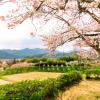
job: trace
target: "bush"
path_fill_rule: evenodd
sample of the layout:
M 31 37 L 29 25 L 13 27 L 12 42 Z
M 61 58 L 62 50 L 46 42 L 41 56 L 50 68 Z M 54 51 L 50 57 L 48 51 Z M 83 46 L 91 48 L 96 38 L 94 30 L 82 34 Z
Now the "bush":
M 20 60 L 20 62 L 24 62 L 31 63 L 36 63 L 40 62 L 40 59 L 38 58 L 24 58 Z
M 19 61 L 21 62 L 25 62 L 26 59 L 24 58 Z
M 58 58 L 58 60 L 65 61 L 70 62 L 68 61 L 73 61 L 77 60 L 77 56 L 63 56 L 65 57 Z
M 0 76 L 14 74 L 20 73 L 31 72 L 35 71 L 50 72 L 61 72 L 59 73 L 63 72 L 62 73 L 68 72 L 74 70 L 82 71 L 83 72 L 87 69 L 89 68 L 87 66 L 83 64 L 74 63 L 70 63 L 66 64 L 65 62 L 54 61 L 52 62 L 48 61 L 50 62 L 41 62 L 37 63 L 33 66 L 27 67 L 19 67 L 6 69 L 5 71 L 0 72 Z M 99 69 L 98 67 L 97 69 Z
M 57 82 L 57 89 L 58 87 L 61 91 L 61 88 L 63 90 L 65 86 L 70 86 L 80 81 L 81 79 L 82 81 L 82 78 L 81 73 L 76 71 L 72 71 L 72 72 L 62 75 L 58 78 L 56 82 Z
M 66 64 L 65 62 L 61 61 L 52 61 L 54 62 L 50 61 L 49 62 L 45 62 L 37 63 L 33 66 L 37 67 L 35 68 L 40 71 L 41 69 L 41 71 L 45 71 L 58 72 L 67 72 L 72 70 L 76 70 L 84 72 L 88 67 L 83 63 L 78 63 L 80 64 L 76 63 L 70 63 Z
M 48 60 L 45 62 L 39 62 L 34 65 L 37 66 L 43 66 L 44 64 L 45 67 L 50 66 L 66 66 L 66 63 L 63 61 L 58 61 L 54 60 L 56 61 Z
M 17 83 L 10 84 L 6 85 L 0 86 L 0 100 L 47 100 L 44 98 L 47 98 L 48 96 L 48 98 L 56 96 L 59 91 L 63 89 L 67 86 L 67 87 L 72 85 L 80 81 L 82 78 L 81 74 L 78 72 L 69 72 L 71 73 L 67 73 L 62 75 L 56 79 L 50 79 L 42 81 L 25 81 Z
M 49 59 L 47 58 L 40 58 L 40 61 L 45 62 Z
M 24 67 L 12 68 L 7 69 L 4 71 L 0 72 L 0 76 L 8 75 L 15 74 L 28 72 L 32 72 L 36 70 L 33 66 L 31 67 Z
M 100 69 L 89 69 L 85 71 L 86 77 L 86 79 L 99 79 L 100 81 Z

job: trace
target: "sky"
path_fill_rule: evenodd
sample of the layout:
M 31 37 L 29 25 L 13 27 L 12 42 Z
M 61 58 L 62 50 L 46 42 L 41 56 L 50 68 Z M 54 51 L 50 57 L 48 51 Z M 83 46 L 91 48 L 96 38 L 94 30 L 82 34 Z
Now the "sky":
M 25 21 L 20 25 L 19 24 L 16 28 L 12 29 L 9 29 L 7 28 L 5 23 L 4 22 L 0 22 L 0 49 L 17 49 L 32 48 L 46 48 L 43 43 L 41 39 L 40 35 L 42 35 L 42 33 L 45 33 L 51 29 L 49 28 L 49 30 L 47 26 L 46 26 L 42 29 L 39 30 L 39 26 L 37 25 L 36 29 L 39 31 L 37 32 L 38 34 L 34 36 L 32 36 L 29 34 L 33 31 L 37 31 L 34 29 L 34 27 L 29 19 Z M 71 50 L 73 50 L 73 48 L 72 43 L 67 43 L 69 44 L 66 44 L 57 48 L 57 50 L 61 51 L 68 52 Z M 50 24 L 52 25 L 52 23 L 50 23 L 49 22 L 48 26 L 50 26 Z M 35 24 L 35 21 L 34 22 Z
M 32 24 L 30 19 L 25 20 L 24 22 L 13 29 L 8 29 L 6 23 L 1 21 L 0 22 L 0 49 L 18 49 L 31 48 L 35 49 L 33 48 L 46 48 L 43 43 L 40 36 L 41 35 L 45 33 L 50 32 L 50 30 L 53 29 L 51 28 L 55 26 L 54 25 L 53 23 L 55 22 L 52 21 L 46 25 L 45 25 L 41 28 L 40 24 L 39 24 L 40 22 L 36 20 L 38 19 L 34 19 L 33 22 L 35 26 L 36 27 L 32 26 L 34 25 Z M 62 46 L 57 48 L 57 50 L 66 52 L 70 52 L 69 51 L 74 49 L 72 44 L 74 43 L 69 43 L 67 44 L 66 44 Z M 7 10 L 12 9 L 10 8 L 14 6 L 11 5 L 5 5 L 4 7 L 0 7 L 0 15 L 8 13 L 7 12 Z M 35 32 L 36 30 L 37 34 L 38 35 L 34 36 L 30 35 L 31 32 Z

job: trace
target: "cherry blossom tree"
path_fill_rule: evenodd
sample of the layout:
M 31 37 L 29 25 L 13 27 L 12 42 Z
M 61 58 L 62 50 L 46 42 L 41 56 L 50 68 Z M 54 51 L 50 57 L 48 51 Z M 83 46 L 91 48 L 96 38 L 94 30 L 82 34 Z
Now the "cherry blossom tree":
M 93 52 L 95 50 L 100 56 L 100 11 L 99 4 L 100 6 L 100 1 L 98 1 L 92 0 L 94 1 L 86 0 L 73 0 L 75 1 L 70 1 L 69 4 L 67 2 L 66 6 L 61 7 L 60 11 L 59 11 L 55 14 L 54 14 L 56 18 L 60 20 L 58 25 L 61 25 L 57 28 L 56 26 L 56 29 L 52 32 L 53 34 L 48 35 L 44 35 L 43 38 L 44 43 L 45 41 L 45 45 L 47 45 L 50 49 L 51 50 L 55 50 L 58 46 L 62 45 L 67 42 L 74 41 L 76 42 L 76 46 L 79 47 L 84 47 L 86 46 L 91 47 L 91 51 Z
M 41 18 L 41 20 L 44 20 L 45 25 L 52 20 L 54 20 L 55 27 L 52 28 L 52 32 L 51 30 L 49 35 L 49 33 L 46 34 L 41 36 L 44 43 L 51 51 L 54 51 L 57 47 L 62 45 L 67 42 L 75 41 L 75 46 L 81 47 L 85 47 L 86 46 L 90 47 L 100 55 L 100 0 L 0 0 L 0 6 L 2 6 L 8 3 L 11 3 L 15 5 L 16 7 L 15 9 L 11 9 L 7 15 L 0 15 L 0 19 L 6 22 L 7 22 L 8 28 L 13 28 L 20 24 L 24 21 L 29 18 L 31 18 L 32 21 L 35 18 Z

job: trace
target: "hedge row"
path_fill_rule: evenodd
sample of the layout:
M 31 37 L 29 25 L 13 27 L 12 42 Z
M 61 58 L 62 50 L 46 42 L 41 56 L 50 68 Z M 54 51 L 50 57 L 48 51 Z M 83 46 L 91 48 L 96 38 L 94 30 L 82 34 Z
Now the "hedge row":
M 36 67 L 35 66 L 36 70 L 41 71 L 45 71 L 58 72 L 67 72 L 73 70 L 79 70 L 83 71 L 87 69 L 88 67 L 83 63 L 77 64 L 79 63 L 75 63 L 71 64 L 73 63 L 69 64 L 65 64 L 67 65 L 62 64 L 61 66 L 60 64 L 58 65 L 53 66 L 55 65 L 49 65 L 45 63 L 39 63 L 35 65 Z
M 78 60 L 78 57 L 74 55 L 72 56 L 66 56 L 58 58 L 58 60 L 65 61 L 69 62 L 72 61 Z
M 41 62 L 52 61 L 53 63 L 54 59 L 56 61 L 64 61 L 68 62 L 77 60 L 77 56 L 63 56 L 65 57 L 55 58 L 36 58 L 30 57 L 24 58 L 19 61 L 23 62 L 34 63 L 40 62 L 43 61 Z
M 49 59 L 47 58 L 24 58 L 20 60 L 20 62 L 24 62 L 31 63 L 36 63 L 41 62 L 39 61 L 45 62 Z
M 62 75 L 56 79 L 50 79 L 42 81 L 24 81 L 19 83 L 9 84 L 1 86 L 0 87 L 0 100 L 46 100 L 47 98 L 54 97 L 58 94 L 59 91 L 64 89 L 64 88 L 72 85 L 79 82 L 80 80 L 81 82 L 82 77 L 80 73 L 76 71 L 68 73 Z
M 86 79 L 93 79 L 100 80 L 100 69 L 89 69 L 85 71 Z
M 91 70 L 92 72 L 95 73 L 92 71 L 93 69 L 90 68 L 92 67 L 88 67 L 82 63 L 78 64 L 76 63 L 72 63 L 74 64 L 68 64 L 65 66 L 37 66 L 23 67 L 11 68 L 7 69 L 4 71 L 0 72 L 0 76 L 8 75 L 21 73 L 32 72 L 37 71 L 41 72 L 39 71 L 44 72 L 59 72 L 62 73 L 60 72 L 64 73 L 74 70 L 76 70 L 81 71 L 86 73 L 88 77 L 88 74 Z M 98 67 L 100 66 L 96 67 L 96 69 L 93 70 L 95 70 L 100 70 L 100 67 Z M 88 72 L 89 69 L 90 71 Z M 87 73 L 86 71 L 87 70 Z
M 66 62 L 60 61 L 48 61 L 46 62 L 40 62 L 35 64 L 35 66 L 66 66 Z
M 32 72 L 37 70 L 34 69 L 37 69 L 32 66 L 30 67 L 23 67 L 11 68 L 5 70 L 0 72 L 0 76 L 8 75 L 21 73 Z
M 37 66 L 23 67 L 11 68 L 7 69 L 4 71 L 0 72 L 0 76 L 8 75 L 22 73 L 31 72 L 35 71 L 48 72 L 60 72 L 64 73 L 69 71 L 76 70 L 83 71 L 87 69 L 87 67 L 85 66 L 82 65 L 84 64 L 68 64 L 65 66 Z

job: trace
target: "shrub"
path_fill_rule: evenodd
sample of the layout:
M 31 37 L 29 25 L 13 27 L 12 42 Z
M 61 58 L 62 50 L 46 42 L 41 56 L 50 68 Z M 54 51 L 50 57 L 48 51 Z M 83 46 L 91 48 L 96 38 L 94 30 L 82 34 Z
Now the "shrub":
M 0 72 L 0 76 L 7 75 L 16 74 L 20 73 L 31 72 L 36 70 L 36 67 L 35 69 L 32 65 L 32 67 L 24 67 L 12 68 L 7 69 L 4 71 Z
M 46 68 L 49 64 L 49 66 L 62 66 L 60 65 L 66 66 L 66 63 L 63 61 L 59 61 L 53 60 L 55 61 L 51 60 L 47 60 L 46 62 L 39 62 L 34 65 L 37 66 L 43 66 L 43 64 Z
M 21 62 L 25 62 L 26 59 L 24 58 L 19 61 Z
M 40 61 L 45 62 L 49 59 L 47 58 L 40 58 Z
M 100 69 L 89 69 L 85 71 L 86 77 L 86 79 L 100 79 Z
M 57 95 L 59 91 L 63 89 L 67 86 L 67 87 L 72 85 L 80 81 L 82 78 L 81 74 L 78 72 L 69 72 L 71 73 L 67 73 L 62 75 L 56 79 L 50 79 L 42 81 L 25 81 L 17 83 L 10 84 L 6 85 L 0 86 L 0 100 L 46 100 L 47 96 L 48 98 L 53 97 Z
M 77 60 L 77 56 L 63 56 L 65 57 L 57 58 L 62 61 L 68 61 L 66 62 L 73 61 Z
M 20 60 L 20 62 L 24 62 L 31 63 L 35 63 L 40 62 L 40 59 L 38 58 L 33 58 L 29 57 L 31 58 L 24 58 Z
M 83 64 L 74 63 L 70 63 L 66 64 L 65 62 L 54 61 L 52 62 L 47 62 L 49 63 L 45 62 L 41 62 L 37 63 L 33 66 L 27 67 L 20 67 L 22 66 L 19 67 L 6 69 L 5 71 L 0 72 L 0 76 L 14 74 L 21 73 L 30 72 L 36 71 L 40 71 L 44 72 L 42 71 L 47 72 L 60 72 L 64 73 L 69 71 L 76 70 L 84 72 L 88 67 L 85 65 L 83 67 Z M 98 67 L 97 69 L 99 69 Z
M 64 89 L 65 86 L 70 86 L 80 81 L 81 79 L 82 81 L 82 78 L 81 73 L 76 71 L 72 71 L 72 72 L 62 75 L 58 78 L 56 82 L 57 82 L 57 88 L 62 89 Z

